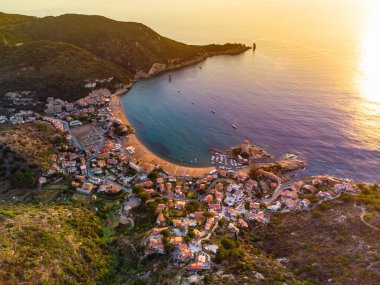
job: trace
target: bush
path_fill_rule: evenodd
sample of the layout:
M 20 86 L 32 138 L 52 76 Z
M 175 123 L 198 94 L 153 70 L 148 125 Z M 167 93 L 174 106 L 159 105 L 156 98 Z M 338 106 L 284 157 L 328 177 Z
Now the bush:
M 188 192 L 187 197 L 191 199 L 197 198 L 195 197 L 197 196 L 196 193 L 194 191 L 190 191 L 192 192 Z
M 318 207 L 320 209 L 318 210 L 324 211 L 328 209 L 330 207 L 325 203 L 320 203 Z
M 316 210 L 315 209 L 312 213 L 313 217 L 314 217 L 318 218 L 322 216 L 322 213 L 320 211 Z
M 228 250 L 236 247 L 236 243 L 231 239 L 227 237 L 225 239 L 224 237 L 221 241 L 222 246 L 226 249 Z

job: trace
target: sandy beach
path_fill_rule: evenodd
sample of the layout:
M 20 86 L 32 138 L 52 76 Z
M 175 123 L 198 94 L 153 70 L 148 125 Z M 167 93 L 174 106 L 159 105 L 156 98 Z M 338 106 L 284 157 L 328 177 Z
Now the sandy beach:
M 128 146 L 133 146 L 135 149 L 135 153 L 132 157 L 141 164 L 150 164 L 155 166 L 159 165 L 170 175 L 176 175 L 181 176 L 188 175 L 196 177 L 201 176 L 209 172 L 215 168 L 211 167 L 204 168 L 192 167 L 186 167 L 175 164 L 167 161 L 159 157 L 146 148 L 140 141 L 135 134 L 133 134 L 128 136 L 128 139 L 124 143 L 126 148 Z M 118 118 L 125 124 L 131 126 L 121 106 L 120 101 L 120 96 L 116 95 L 111 98 L 110 110 L 111 109 L 114 116 Z

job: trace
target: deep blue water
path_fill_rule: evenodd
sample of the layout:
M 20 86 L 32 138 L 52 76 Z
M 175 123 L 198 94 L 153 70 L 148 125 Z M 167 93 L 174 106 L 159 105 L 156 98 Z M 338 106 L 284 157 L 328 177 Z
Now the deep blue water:
M 306 159 L 309 165 L 304 174 L 330 174 L 365 181 L 380 181 L 380 118 L 378 113 L 369 114 L 365 108 L 365 100 L 350 89 L 339 86 L 326 74 L 334 68 L 330 61 L 320 62 L 320 53 L 316 51 L 303 56 L 300 47 L 265 41 L 259 42 L 257 52 L 249 51 L 239 56 L 220 56 L 211 58 L 199 64 L 172 72 L 172 82 L 168 81 L 168 74 L 136 83 L 130 91 L 122 97 L 123 107 L 140 140 L 153 152 L 170 161 L 185 165 L 205 166 L 210 164 L 209 147 L 227 148 L 238 144 L 246 138 L 278 157 L 286 153 L 295 153 Z M 237 131 L 230 126 L 235 120 L 238 126 Z

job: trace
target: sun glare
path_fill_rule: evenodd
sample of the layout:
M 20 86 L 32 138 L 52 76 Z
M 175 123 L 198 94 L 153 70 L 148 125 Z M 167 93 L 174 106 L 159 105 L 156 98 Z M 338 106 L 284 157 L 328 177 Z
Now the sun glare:
M 358 76 L 358 87 L 361 97 L 366 100 L 365 107 L 370 110 L 376 113 L 380 113 L 380 2 L 373 0 L 370 6 L 371 11 L 368 19 L 368 23 L 365 29 L 361 46 L 361 57 L 359 67 L 360 72 Z

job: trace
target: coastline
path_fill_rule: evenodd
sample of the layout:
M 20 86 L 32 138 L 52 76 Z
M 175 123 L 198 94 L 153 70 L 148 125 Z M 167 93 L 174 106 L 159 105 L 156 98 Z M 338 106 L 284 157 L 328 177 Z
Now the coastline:
M 130 134 L 127 139 L 124 140 L 124 147 L 131 146 L 135 147 L 135 154 L 131 157 L 140 163 L 138 164 L 148 164 L 157 166 L 161 166 L 169 175 L 185 176 L 187 175 L 196 177 L 201 176 L 209 172 L 215 168 L 213 167 L 187 167 L 176 164 L 163 159 L 152 152 L 137 138 L 136 134 Z M 123 109 L 122 108 L 120 99 L 121 93 L 113 95 L 111 99 L 111 103 L 109 107 L 112 110 L 113 116 L 121 120 L 123 124 L 131 126 Z
M 135 162 L 141 164 L 147 164 L 156 166 L 160 166 L 170 175 L 185 176 L 187 175 L 195 177 L 205 175 L 216 167 L 186 167 L 168 161 L 155 154 L 146 147 L 138 138 L 136 134 L 131 134 L 123 142 L 123 147 L 133 146 L 135 148 L 135 152 L 132 157 Z M 242 47 L 235 49 L 217 52 L 208 53 L 191 60 L 168 66 L 167 65 L 162 69 L 157 70 L 153 73 L 149 72 L 148 73 L 142 72 L 136 74 L 135 79 L 127 88 L 119 90 L 112 95 L 110 105 L 109 107 L 112 111 L 114 117 L 120 119 L 122 123 L 127 125 L 132 126 L 128 120 L 126 115 L 121 105 L 120 96 L 125 95 L 132 86 L 134 82 L 140 79 L 144 79 L 151 78 L 170 71 L 176 70 L 199 63 L 206 60 L 210 57 L 221 55 L 237 55 L 245 52 L 250 49 L 250 47 L 242 46 Z
M 155 63 L 148 72 L 139 71 L 135 75 L 135 81 L 142 79 L 146 79 L 154 77 L 164 73 L 181 69 L 190 66 L 195 65 L 204 61 L 211 57 L 224 55 L 225 56 L 232 56 L 241 54 L 251 49 L 252 48 L 244 45 L 243 46 L 233 49 L 217 52 L 211 52 L 200 55 L 192 59 L 186 61 L 175 63 L 167 64 L 159 63 Z

